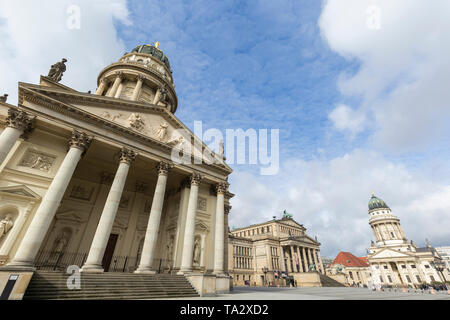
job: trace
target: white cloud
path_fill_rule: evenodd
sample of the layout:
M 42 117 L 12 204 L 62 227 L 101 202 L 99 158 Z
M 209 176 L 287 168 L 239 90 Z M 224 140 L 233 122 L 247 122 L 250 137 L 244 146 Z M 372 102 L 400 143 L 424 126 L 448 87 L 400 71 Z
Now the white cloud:
M 329 118 L 333 123 L 336 128 L 340 131 L 346 131 L 350 132 L 352 136 L 353 136 L 360 132 L 364 129 L 364 124 L 366 119 L 364 115 L 353 110 L 349 107 L 343 104 L 339 104 L 329 115 Z
M 363 99 L 359 112 L 374 114 L 375 143 L 399 151 L 421 150 L 433 141 L 449 134 L 447 126 L 450 119 L 450 91 L 448 87 L 450 80 L 450 33 L 444 31 L 450 29 L 450 2 L 446 0 L 427 1 L 413 0 L 346 0 L 327 0 L 324 5 L 319 24 L 323 38 L 327 41 L 331 49 L 349 59 L 354 59 L 361 64 L 355 74 L 342 74 L 339 83 L 341 93 Z M 368 6 L 378 6 L 380 14 L 380 29 L 369 28 L 367 23 L 370 18 L 367 11 Z
M 436 227 L 450 225 L 450 187 L 443 186 L 439 181 L 431 181 L 418 172 L 412 172 L 403 165 L 390 162 L 378 153 L 366 150 L 356 150 L 343 156 L 329 160 L 314 160 L 310 161 L 292 160 L 285 162 L 279 175 L 268 178 L 255 176 L 248 173 L 235 172 L 230 178 L 231 190 L 236 192 L 236 196 L 230 201 L 233 207 L 230 213 L 230 225 L 238 227 L 269 220 L 275 214 L 279 219 L 284 209 L 293 214 L 296 221 L 305 225 L 310 235 L 317 236 L 322 245 L 323 256 L 333 257 L 341 250 L 350 251 L 358 255 L 365 255 L 370 242 L 374 238 L 368 222 L 368 204 L 371 189 L 378 196 L 384 199 L 401 220 L 406 236 L 420 245 L 424 245 L 424 239 L 428 238 L 434 244 L 444 245 L 450 237 L 450 229 Z
M 123 44 L 117 37 L 114 22 L 118 21 L 124 24 L 129 24 L 128 13 L 125 0 L 105 1 L 38 1 L 26 0 L 16 1 L 0 0 L 0 35 L 2 39 L 0 46 L 0 68 L 1 72 L 0 83 L 1 90 L 9 94 L 8 102 L 15 104 L 17 100 L 17 81 L 39 83 L 39 75 L 47 75 L 51 65 L 59 61 L 64 57 L 68 59 L 66 71 L 61 82 L 81 91 L 95 90 L 98 73 L 111 62 L 118 60 L 126 50 Z M 69 29 L 67 21 L 73 16 L 73 11 L 68 12 L 68 8 L 74 5 L 80 8 L 80 28 Z

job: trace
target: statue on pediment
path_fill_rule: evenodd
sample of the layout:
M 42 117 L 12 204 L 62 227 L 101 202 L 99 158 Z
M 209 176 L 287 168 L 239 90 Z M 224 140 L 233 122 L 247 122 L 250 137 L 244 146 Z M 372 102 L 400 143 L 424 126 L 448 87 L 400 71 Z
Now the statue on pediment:
M 179 147 L 183 145 L 184 143 L 184 138 L 181 136 L 179 136 L 179 137 L 172 140 L 167 143 L 169 145 L 172 147 Z
M 167 134 L 168 123 L 164 121 L 161 123 L 160 124 L 160 128 L 157 130 L 156 135 L 157 139 L 160 141 L 164 141 L 165 138 Z
M 67 59 L 63 58 L 61 62 L 58 62 L 52 65 L 48 74 L 48 77 L 52 79 L 53 81 L 58 82 L 62 79 L 62 76 L 63 74 L 66 70 L 65 62 L 67 62 Z
M 143 119 L 139 114 L 133 113 L 132 113 L 128 119 L 129 126 L 137 131 L 142 131 L 145 127 L 145 123 Z

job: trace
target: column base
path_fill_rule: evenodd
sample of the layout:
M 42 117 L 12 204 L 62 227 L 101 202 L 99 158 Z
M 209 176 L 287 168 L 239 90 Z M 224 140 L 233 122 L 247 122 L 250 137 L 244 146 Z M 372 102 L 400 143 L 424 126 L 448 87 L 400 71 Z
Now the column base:
M 35 264 L 31 262 L 15 261 L 11 261 L 11 262 L 1 267 L 0 266 L 0 270 L 5 271 L 23 271 L 28 272 L 28 271 L 32 272 L 36 271 L 36 269 L 34 265 Z
M 211 272 L 215 275 L 220 276 L 227 276 L 227 274 L 223 271 L 225 270 L 213 270 L 213 272 Z
M 104 268 L 100 265 L 84 265 L 80 270 L 80 272 L 85 273 L 102 273 L 104 272 Z
M 139 274 L 156 274 L 156 271 L 155 271 L 150 268 L 138 268 L 138 269 L 134 271 L 134 273 Z
M 177 273 L 177 275 L 183 275 L 192 273 L 192 269 L 190 269 L 184 268 L 186 269 L 181 268 Z

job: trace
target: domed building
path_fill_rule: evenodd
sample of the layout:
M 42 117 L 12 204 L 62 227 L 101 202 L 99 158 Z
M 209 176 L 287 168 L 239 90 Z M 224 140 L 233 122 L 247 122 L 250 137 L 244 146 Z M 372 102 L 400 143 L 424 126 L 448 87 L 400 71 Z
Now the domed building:
M 125 287 L 134 281 L 152 284 L 156 278 L 162 285 L 152 291 L 143 285 L 140 296 L 133 290 L 134 298 L 153 296 L 148 292 L 162 292 L 163 296 L 192 294 L 189 288 L 195 287 L 194 294 L 210 294 L 229 291 L 227 240 L 229 201 L 233 194 L 228 191 L 228 177 L 232 171 L 221 154 L 211 150 L 176 117 L 178 101 L 169 60 L 156 42 L 155 45 L 140 45 L 99 72 L 95 94 L 81 92 L 60 83 L 67 60 L 53 64 L 47 77 L 41 76 L 39 84 L 18 83 L 18 106 L 7 103 L 6 96 L 0 102 L 0 219 L 1 223 L 0 241 L 0 292 L 6 285 L 11 287 L 10 298 L 21 298 L 31 278 L 32 292 L 40 292 L 48 298 L 63 294 L 54 286 L 54 293 L 39 291 L 39 279 L 60 279 L 71 266 L 81 273 L 81 279 L 101 280 L 108 274 Z M 74 298 L 89 293 L 79 290 L 64 294 Z M 107 290 L 89 295 L 97 298 L 109 294 Z M 129 297 L 119 290 L 114 297 Z M 12 276 L 16 285 L 7 284 Z
M 392 211 L 385 201 L 373 195 L 368 202 L 369 223 L 374 234 L 375 238 L 367 252 L 368 261 L 370 265 L 372 277 L 372 284 L 378 286 L 382 285 L 399 286 L 417 286 L 424 283 L 442 282 L 445 278 L 434 268 L 434 264 L 441 262 L 441 257 L 428 242 L 426 247 L 422 248 L 417 247 L 413 241 L 408 241 L 400 224 L 400 220 Z

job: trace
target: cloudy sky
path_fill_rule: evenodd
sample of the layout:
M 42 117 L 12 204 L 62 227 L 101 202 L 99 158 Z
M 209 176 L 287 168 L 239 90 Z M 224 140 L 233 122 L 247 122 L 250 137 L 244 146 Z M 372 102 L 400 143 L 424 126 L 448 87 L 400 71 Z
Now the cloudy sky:
M 120 0 L 52 1 L 0 0 L 0 94 L 9 93 L 9 102 L 17 102 L 17 81 L 38 83 L 39 75 L 48 73 L 49 66 L 64 57 L 68 59 L 67 70 L 62 79 L 63 83 L 81 91 L 95 90 L 97 74 L 101 69 L 138 45 L 159 41 L 162 49 L 170 59 L 179 100 L 177 116 L 191 129 L 195 120 L 202 120 L 204 129 L 280 129 L 280 170 L 276 176 L 261 176 L 256 165 L 231 165 L 235 171 L 230 178 L 231 191 L 237 195 L 232 199 L 230 225 L 237 227 L 262 222 L 287 210 L 322 243 L 322 256 L 334 258 L 341 249 L 362 256 L 373 237 L 368 222 L 367 204 L 372 190 L 387 202 L 400 219 L 407 237 L 422 246 L 427 237 L 433 245 L 450 245 L 450 35 L 450 3 L 446 0 L 342 0 L 228 1 L 200 0 L 192 1 Z M 70 20 L 80 12 L 79 28 Z

